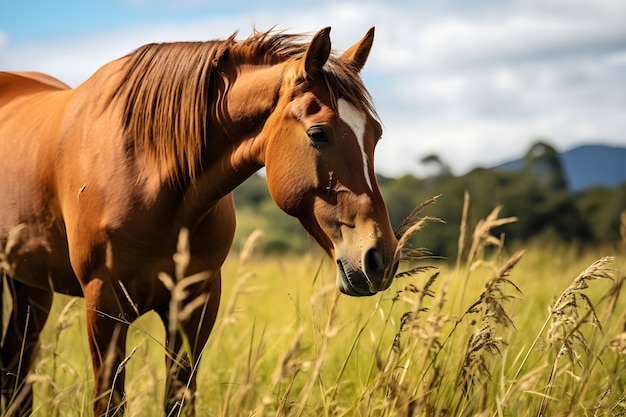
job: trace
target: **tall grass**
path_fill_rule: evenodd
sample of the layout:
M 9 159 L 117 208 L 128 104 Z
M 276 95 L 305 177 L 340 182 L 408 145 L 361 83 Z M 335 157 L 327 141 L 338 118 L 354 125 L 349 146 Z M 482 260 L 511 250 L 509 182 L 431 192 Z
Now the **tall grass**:
M 387 292 L 362 300 L 337 295 L 332 265 L 319 253 L 300 257 L 266 258 L 254 253 L 253 240 L 224 266 L 225 283 L 221 312 L 198 369 L 198 394 L 195 407 L 202 416 L 626 416 L 626 304 L 622 293 L 625 271 L 622 249 L 605 249 L 609 253 L 581 252 L 573 248 L 535 244 L 524 251 L 509 251 L 498 228 L 515 218 L 499 218 L 499 207 L 475 225 L 468 223 L 466 214 L 459 235 L 458 257 L 454 262 L 425 258 L 426 252 L 403 245 L 403 258 L 411 261 Z M 92 378 L 84 328 L 84 302 L 57 296 L 53 313 L 42 335 L 42 353 L 31 377 L 35 382 L 36 416 L 90 416 Z M 128 342 L 127 385 L 128 416 L 161 416 L 165 373 L 163 366 L 165 331 L 156 315 L 148 314 L 131 325 Z M 417 233 L 430 219 L 420 213 L 425 206 L 414 212 L 397 233 Z M 466 196 L 464 214 L 471 201 Z

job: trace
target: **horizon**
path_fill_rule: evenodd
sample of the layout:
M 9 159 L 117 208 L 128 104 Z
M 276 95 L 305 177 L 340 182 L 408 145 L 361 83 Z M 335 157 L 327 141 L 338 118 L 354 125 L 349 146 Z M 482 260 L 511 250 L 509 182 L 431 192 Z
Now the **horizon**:
M 185 0 L 174 4 L 163 0 L 97 0 L 92 2 L 27 0 L 0 3 L 0 70 L 35 70 L 50 74 L 75 87 L 104 64 L 146 43 L 224 38 L 239 30 L 239 39 L 248 35 L 253 27 L 311 34 L 324 26 L 332 26 L 331 36 L 334 50 L 343 51 L 363 36 L 369 27 L 376 26 L 374 45 L 362 75 L 383 123 L 384 134 L 376 152 L 376 171 L 386 175 L 424 172 L 419 160 L 427 154 L 437 154 L 459 174 L 480 166 L 491 166 L 519 155 L 541 137 L 561 151 L 588 143 L 618 146 L 626 143 L 626 87 L 626 15 L 626 2 L 615 0 L 512 0 L 508 1 L 486 0 L 470 3 L 459 0 L 415 2 L 371 0 L 361 2 L 321 0 L 314 5 L 272 0 L 257 2 L 238 0 L 218 4 L 211 0 Z

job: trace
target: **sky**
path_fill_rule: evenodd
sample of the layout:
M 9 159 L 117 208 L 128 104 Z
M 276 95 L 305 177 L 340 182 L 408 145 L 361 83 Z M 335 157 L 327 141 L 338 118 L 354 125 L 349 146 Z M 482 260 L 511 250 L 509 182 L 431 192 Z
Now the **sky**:
M 257 30 L 275 29 L 308 34 L 330 25 L 333 48 L 341 52 L 360 39 L 370 27 L 376 26 L 374 46 L 362 74 L 384 127 L 383 139 L 378 145 L 375 158 L 376 171 L 386 176 L 428 175 L 433 167 L 420 161 L 426 156 L 435 154 L 459 176 L 476 167 L 490 167 L 523 156 L 536 140 L 545 140 L 561 152 L 583 144 L 626 146 L 626 0 L 319 0 L 312 2 L 265 0 L 99 0 L 81 1 L 59 0 L 0 0 L 0 70 L 31 70 L 49 73 L 75 88 L 100 67 L 146 43 L 225 38 L 238 30 L 240 40 Z

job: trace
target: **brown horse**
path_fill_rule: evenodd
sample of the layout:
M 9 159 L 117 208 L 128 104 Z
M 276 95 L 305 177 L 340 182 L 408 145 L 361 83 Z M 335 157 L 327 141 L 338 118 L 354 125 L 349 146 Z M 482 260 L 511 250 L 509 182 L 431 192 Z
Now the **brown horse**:
M 328 27 L 305 43 L 302 36 L 272 32 L 256 33 L 241 42 L 234 39 L 192 43 L 149 44 L 103 67 L 78 88 L 71 89 L 53 78 L 37 73 L 0 73 L 0 238 L 6 282 L 14 303 L 2 345 L 2 392 L 7 415 L 24 415 L 32 409 L 32 390 L 26 379 L 55 292 L 85 297 L 89 345 L 94 373 L 94 415 L 123 414 L 124 396 L 123 364 L 127 326 L 146 311 L 155 310 L 166 325 L 170 322 L 171 287 L 157 277 L 161 272 L 176 276 L 174 257 L 180 230 L 187 229 L 190 258 L 185 273 L 198 276 L 188 288 L 181 306 L 198 306 L 175 325 L 176 332 L 168 337 L 165 413 L 175 415 L 184 401 L 186 414 L 193 415 L 194 366 L 216 320 L 221 290 L 220 270 L 231 246 L 235 225 L 232 190 L 264 165 L 271 195 L 281 209 L 298 218 L 306 230 L 336 262 L 338 290 L 352 296 L 371 295 L 388 287 L 395 272 L 394 254 L 397 244 L 374 174 L 373 152 L 382 130 L 360 75 L 373 43 L 373 29 L 341 55 L 332 53 Z

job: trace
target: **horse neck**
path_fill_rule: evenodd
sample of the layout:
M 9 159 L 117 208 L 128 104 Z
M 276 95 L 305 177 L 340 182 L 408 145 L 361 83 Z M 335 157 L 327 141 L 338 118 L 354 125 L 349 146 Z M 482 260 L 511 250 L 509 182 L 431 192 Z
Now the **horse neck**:
M 195 187 L 204 201 L 214 201 L 228 194 L 249 177 L 264 166 L 264 137 L 260 134 L 268 118 L 277 105 L 282 72 L 279 65 L 273 66 L 243 66 L 238 69 L 235 77 L 225 81 L 228 85 L 224 88 L 225 94 L 216 115 L 216 120 L 207 132 L 207 143 L 206 158 L 203 164 L 202 173 L 195 183 Z

